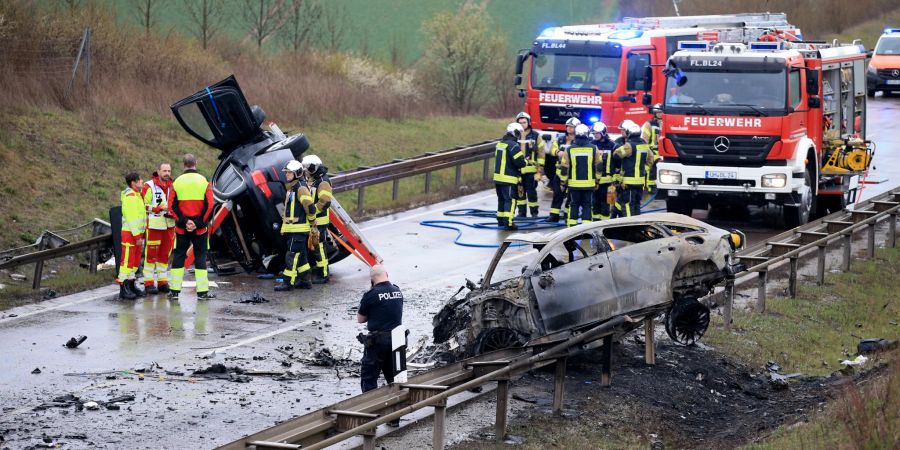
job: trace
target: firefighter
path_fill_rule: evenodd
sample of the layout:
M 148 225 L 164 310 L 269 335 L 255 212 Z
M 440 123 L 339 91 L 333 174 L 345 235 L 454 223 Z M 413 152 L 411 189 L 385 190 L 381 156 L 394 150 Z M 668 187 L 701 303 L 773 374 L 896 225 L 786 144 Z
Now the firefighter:
M 145 292 L 136 286 L 136 272 L 140 263 L 147 218 L 146 211 L 143 201 L 139 193 L 143 182 L 139 174 L 134 171 L 125 175 L 126 189 L 121 192 L 121 212 L 122 216 L 121 233 L 121 251 L 119 265 L 118 282 L 120 286 L 119 298 L 129 300 L 144 296 Z
M 524 130 L 518 122 L 508 124 L 506 133 L 496 146 L 495 155 L 495 168 L 493 177 L 498 198 L 498 206 L 496 214 L 498 224 L 501 228 L 516 231 L 517 227 L 514 223 L 516 188 L 522 170 L 526 165 L 524 154 L 518 143 Z
M 168 274 L 169 258 L 174 244 L 175 222 L 169 212 L 168 199 L 172 186 L 171 165 L 167 163 L 161 163 L 153 174 L 151 179 L 144 183 L 141 193 L 147 211 L 148 221 L 145 258 L 144 263 L 144 278 L 145 290 L 147 294 L 167 293 L 169 289 L 168 282 Z
M 290 160 L 283 169 L 286 181 L 286 195 L 281 230 L 286 245 L 284 277 L 275 286 L 275 291 L 288 291 L 295 287 L 311 290 L 308 242 L 311 226 L 316 221 L 316 208 L 313 202 L 313 198 L 303 173 L 303 167 L 300 161 Z
M 559 176 L 559 166 L 558 162 L 560 152 L 563 152 L 571 145 L 575 138 L 575 127 L 582 122 L 578 119 L 573 117 L 567 120 L 566 125 L 566 133 L 554 142 L 550 152 L 550 155 L 546 157 L 547 162 L 552 156 L 554 163 L 553 178 L 550 179 L 550 186 L 553 191 L 553 195 L 549 212 L 548 222 L 558 222 L 560 217 L 561 210 L 560 209 L 563 205 L 563 201 L 566 200 L 566 191 L 562 188 Z M 548 162 L 547 167 L 548 178 L 550 176 L 550 164 Z
M 358 338 L 364 346 L 364 352 L 361 364 L 360 376 L 362 393 L 377 388 L 377 380 L 381 372 L 388 383 L 393 383 L 395 374 L 392 353 L 391 331 L 402 324 L 404 297 L 400 289 L 389 281 L 389 275 L 381 264 L 375 264 L 370 271 L 370 283 L 371 289 L 364 294 L 361 300 L 357 315 L 357 323 L 366 323 L 368 335 L 359 334 Z
M 328 235 L 328 228 L 330 224 L 329 210 L 333 197 L 330 179 L 327 174 L 328 169 L 316 155 L 307 155 L 301 160 L 307 180 L 313 194 L 313 200 L 316 211 L 315 225 L 310 231 L 310 250 L 312 255 L 311 260 L 315 262 L 312 281 L 313 284 L 327 284 L 329 280 L 328 258 L 325 249 L 325 241 Z
M 648 190 L 655 193 L 656 185 L 656 162 L 660 159 L 658 146 L 660 133 L 662 126 L 663 111 L 661 103 L 650 106 L 649 111 L 652 115 L 651 119 L 643 124 L 641 137 L 650 147 L 650 152 L 648 156 L 647 182 Z
M 545 161 L 543 145 L 539 142 L 539 134 L 531 128 L 531 116 L 525 112 L 520 112 L 516 117 L 516 121 L 525 129 L 519 142 L 525 156 L 526 166 L 521 169 L 521 182 L 517 197 L 518 217 L 527 217 L 527 211 L 534 217 L 538 217 L 539 205 L 537 197 L 537 183 L 543 175 L 543 165 Z
M 177 299 L 181 291 L 185 270 L 185 263 L 188 249 L 193 245 L 197 297 L 201 299 L 214 298 L 213 294 L 209 293 L 208 273 L 206 264 L 208 245 L 208 227 L 213 208 L 213 197 L 211 185 L 207 179 L 196 170 L 197 163 L 195 155 L 186 154 L 183 159 L 185 171 L 173 183 L 168 203 L 171 215 L 175 220 L 175 247 L 172 262 L 169 299 Z
M 610 206 L 608 197 L 609 189 L 612 183 L 612 162 L 611 153 L 616 147 L 615 142 L 609 137 L 606 125 L 602 122 L 596 122 L 592 127 L 593 140 L 591 142 L 600 152 L 600 157 L 597 162 L 598 189 L 594 191 L 592 206 L 592 216 L 594 221 L 605 220 L 610 218 Z
M 566 222 L 569 227 L 577 225 L 579 217 L 583 223 L 592 223 L 592 198 L 598 182 L 597 170 L 601 155 L 599 150 L 590 142 L 590 128 L 584 124 L 580 124 L 575 127 L 575 139 L 565 151 L 560 153 L 559 166 L 560 164 L 561 186 L 567 190 L 571 203 L 568 217 Z
M 629 120 L 625 120 L 620 126 L 622 136 L 620 144 L 613 152 L 614 182 L 617 186 L 616 190 L 617 194 L 615 207 L 613 211 L 613 217 L 627 217 L 640 214 L 640 204 L 643 191 L 645 187 L 647 168 L 646 162 L 650 151 L 649 146 L 641 137 L 641 127 Z

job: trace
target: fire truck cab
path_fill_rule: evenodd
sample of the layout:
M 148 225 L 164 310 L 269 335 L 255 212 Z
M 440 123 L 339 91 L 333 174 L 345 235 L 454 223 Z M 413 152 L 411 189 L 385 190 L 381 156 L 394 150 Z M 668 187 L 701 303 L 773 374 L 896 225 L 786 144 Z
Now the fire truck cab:
M 689 215 L 694 208 L 705 209 L 711 204 L 778 205 L 782 207 L 784 225 L 791 228 L 807 222 L 812 214 L 838 211 L 855 199 L 860 177 L 868 169 L 873 151 L 865 138 L 866 116 L 866 51 L 860 43 L 838 44 L 792 42 L 777 39 L 763 42 L 682 42 L 667 64 L 665 101 L 657 179 L 659 195 L 666 199 L 668 210 Z
M 515 82 L 520 96 L 525 98 L 525 110 L 532 116 L 534 129 L 564 132 L 566 120 L 575 116 L 588 125 L 601 120 L 614 132 L 618 132 L 618 125 L 627 118 L 641 124 L 650 117 L 645 105 L 661 102 L 663 98 L 662 68 L 667 60 L 677 49 L 679 41 L 699 39 L 708 34 L 717 34 L 728 30 L 748 33 L 740 37 L 756 39 L 765 34 L 786 33 L 799 37 L 800 31 L 788 23 L 784 13 L 749 13 L 743 14 L 670 17 L 626 18 L 622 23 L 554 27 L 544 30 L 535 40 L 532 48 L 520 51 L 517 61 Z

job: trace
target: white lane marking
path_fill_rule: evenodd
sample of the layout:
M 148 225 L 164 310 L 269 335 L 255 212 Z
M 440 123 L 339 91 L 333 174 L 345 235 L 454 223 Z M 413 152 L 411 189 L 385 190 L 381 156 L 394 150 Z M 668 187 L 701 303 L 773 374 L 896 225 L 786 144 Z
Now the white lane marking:
M 322 315 L 317 315 L 316 317 L 303 322 L 277 329 L 264 334 L 242 340 L 233 344 L 213 349 L 210 351 L 203 354 L 203 356 L 209 356 L 245 345 L 271 337 L 305 326 L 309 325 L 316 321 L 322 320 Z
M 361 230 L 365 232 L 371 230 L 398 223 L 437 213 L 441 213 L 440 209 L 428 211 L 408 216 L 394 220 L 366 227 L 362 227 Z M 487 195 L 476 198 L 466 201 L 452 204 L 453 208 L 468 204 L 480 202 L 492 197 L 496 195 Z
M 110 290 L 109 292 L 100 292 L 96 295 L 91 296 L 78 300 L 68 302 L 20 314 L 15 317 L 8 317 L 0 319 L 0 324 L 11 321 L 18 320 L 39 314 L 80 304 L 112 297 L 118 295 L 117 291 Z M 13 313 L 15 312 L 7 311 L 7 313 Z

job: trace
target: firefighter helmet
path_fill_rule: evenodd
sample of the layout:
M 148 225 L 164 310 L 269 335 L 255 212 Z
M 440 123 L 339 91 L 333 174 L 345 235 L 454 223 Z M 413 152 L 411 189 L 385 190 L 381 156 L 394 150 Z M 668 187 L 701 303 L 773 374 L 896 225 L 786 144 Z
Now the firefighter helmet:
M 318 156 L 314 155 L 308 155 L 303 157 L 302 162 L 303 169 L 308 173 L 312 174 L 316 172 L 322 165 L 322 161 Z
M 599 122 L 595 122 L 592 126 L 592 132 L 595 133 L 601 133 L 604 138 L 607 134 L 607 129 L 606 125 L 602 122 L 597 121 Z
M 527 113 L 523 111 L 523 112 L 518 113 L 516 117 L 516 122 L 523 118 L 527 120 L 530 125 L 531 123 L 531 116 Z
M 623 134 L 627 137 L 637 136 L 641 134 L 641 128 L 634 122 L 630 120 L 626 120 L 621 123 L 620 128 Z
M 574 117 L 570 117 L 566 122 L 566 127 L 575 127 L 580 124 L 581 124 L 581 122 L 578 118 Z
M 661 113 L 662 111 L 662 104 L 660 103 L 656 103 L 649 108 L 649 112 L 652 114 Z
M 587 125 L 583 124 L 578 124 L 575 128 L 575 136 L 584 137 L 585 137 L 589 136 L 590 130 L 590 129 Z
M 302 163 L 296 160 L 290 160 L 283 169 L 283 172 L 291 172 L 297 175 L 303 168 Z
M 506 131 L 507 133 L 516 137 L 525 131 L 521 124 L 517 123 L 518 122 L 513 122 L 508 125 Z

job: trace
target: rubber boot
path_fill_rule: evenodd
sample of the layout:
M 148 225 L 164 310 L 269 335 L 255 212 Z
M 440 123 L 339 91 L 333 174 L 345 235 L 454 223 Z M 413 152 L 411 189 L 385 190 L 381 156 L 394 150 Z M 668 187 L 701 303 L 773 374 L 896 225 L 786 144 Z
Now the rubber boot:
M 301 289 L 312 289 L 311 274 L 309 270 L 299 275 L 295 283 L 294 287 Z
M 125 282 L 122 282 L 120 285 L 119 299 L 124 300 L 133 300 L 137 298 L 135 294 L 128 288 Z
M 137 297 L 145 297 L 146 293 L 141 289 L 137 287 L 135 279 L 127 280 L 128 286 Z
M 558 223 L 560 218 L 559 214 L 553 213 L 551 213 L 546 221 L 554 223 Z
M 158 287 L 158 292 L 161 293 L 168 293 L 169 291 L 169 285 L 166 283 L 160 283 Z
M 209 291 L 204 291 L 202 292 L 198 292 L 197 294 L 197 298 L 200 299 L 212 299 L 216 297 L 215 294 Z
M 518 217 L 523 218 L 527 217 L 527 207 L 524 205 L 520 206 L 518 206 L 517 211 L 518 211 L 517 216 Z
M 322 276 L 322 269 L 318 268 L 313 269 L 313 273 L 311 281 L 312 284 L 328 284 L 329 280 L 329 276 Z
M 155 295 L 159 293 L 158 289 L 155 285 L 151 284 L 149 285 L 145 285 L 144 293 L 145 291 L 146 295 Z
M 530 207 L 530 211 L 531 217 L 535 218 L 538 217 L 539 214 L 538 207 Z

